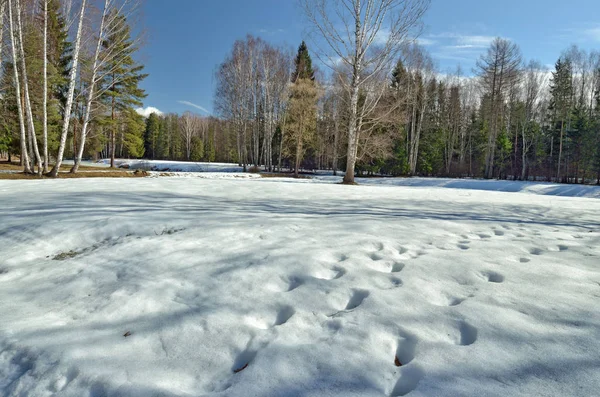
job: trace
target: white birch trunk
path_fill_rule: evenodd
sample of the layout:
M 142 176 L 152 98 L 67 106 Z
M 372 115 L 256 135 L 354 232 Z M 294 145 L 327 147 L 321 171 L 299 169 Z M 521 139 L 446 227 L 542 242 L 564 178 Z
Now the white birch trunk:
M 15 6 L 16 6 L 17 27 L 18 39 L 18 48 L 21 61 L 23 84 L 23 89 L 25 100 L 25 107 L 27 119 L 29 137 L 36 160 L 38 164 L 38 174 L 41 175 L 43 170 L 43 165 L 38 146 L 37 141 L 30 97 L 29 90 L 28 76 L 27 72 L 24 48 L 23 43 L 23 31 L 20 12 L 20 1 L 16 0 Z
M 44 163 L 43 168 L 43 173 L 48 173 L 48 165 L 49 161 L 48 148 L 48 72 L 47 74 L 48 57 L 47 53 L 48 49 L 48 0 L 44 0 L 44 27 L 43 62 L 43 96 L 44 94 L 43 103 L 43 159 Z
M 4 34 L 4 25 L 5 15 L 6 3 L 5 1 L 1 1 L 0 8 L 0 54 L 2 54 L 2 52 L 4 41 L 3 32 Z M 0 56 L 0 71 L 2 71 L 2 56 Z
M 25 123 L 21 99 L 20 79 L 18 69 L 18 60 L 16 43 L 15 38 L 15 30 L 13 14 L 13 7 L 12 0 L 8 0 L 9 16 L 10 34 L 12 54 L 13 63 L 14 79 L 15 88 L 20 130 L 21 156 L 21 161 L 24 167 L 24 173 L 32 173 L 29 160 L 26 136 Z
M 75 47 L 73 55 L 73 62 L 70 74 L 70 79 L 69 88 L 63 123 L 61 138 L 55 166 L 50 173 L 50 176 L 57 177 L 62 163 L 67 138 L 74 99 L 74 92 L 75 88 L 81 43 L 82 30 L 86 4 L 87 0 L 82 0 L 81 10 L 80 14 Z
M 105 0 L 96 49 L 94 59 L 92 73 L 92 77 L 86 102 L 86 108 L 81 134 L 79 148 L 77 149 L 77 153 L 74 164 L 70 172 L 75 173 L 77 172 L 81 163 L 86 141 L 88 127 L 90 122 L 92 105 L 95 92 L 95 87 L 97 82 L 99 63 L 99 58 L 106 20 L 109 8 L 110 0 Z

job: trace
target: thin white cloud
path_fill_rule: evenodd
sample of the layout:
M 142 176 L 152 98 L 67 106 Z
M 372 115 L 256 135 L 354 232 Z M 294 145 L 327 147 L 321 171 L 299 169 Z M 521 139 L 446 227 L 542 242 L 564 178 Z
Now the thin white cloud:
M 163 114 L 160 110 L 154 107 L 149 106 L 145 108 L 137 108 L 136 111 L 137 113 L 146 118 L 148 118 L 152 113 L 159 115 L 159 116 Z
M 178 101 L 178 103 L 191 107 L 195 108 L 207 114 L 210 114 L 210 112 L 205 108 L 201 106 L 188 101 Z
M 436 44 L 437 42 L 434 40 L 426 38 L 419 38 L 416 40 L 417 44 L 418 44 L 422 46 L 432 46 Z
M 599 41 L 600 43 L 600 27 L 596 27 L 596 28 L 587 29 L 585 32 L 586 35 L 590 38 L 595 41 Z
M 452 32 L 445 32 L 440 34 L 430 35 L 430 37 L 434 38 L 447 39 L 452 44 L 449 46 L 453 46 L 459 48 L 485 48 L 489 46 L 495 38 L 494 36 L 477 35 L 473 35 L 463 34 Z

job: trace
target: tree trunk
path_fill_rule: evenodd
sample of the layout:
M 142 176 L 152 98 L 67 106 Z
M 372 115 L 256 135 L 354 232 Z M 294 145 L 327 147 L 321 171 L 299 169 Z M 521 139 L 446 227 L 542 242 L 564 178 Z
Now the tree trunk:
M 15 35 L 12 0 L 8 0 L 9 16 L 10 34 L 12 54 L 13 64 L 14 80 L 18 113 L 20 131 L 20 135 L 21 157 L 20 155 L 21 164 L 24 168 L 24 173 L 31 173 L 30 161 L 28 153 L 27 142 L 23 109 L 21 101 L 20 78 L 18 71 L 18 63 L 17 48 L 15 40 Z M 18 9 L 17 12 L 21 12 Z
M 109 0 L 105 0 L 104 7 L 99 32 L 92 70 L 92 76 L 87 98 L 86 105 L 79 146 L 73 167 L 70 172 L 73 173 L 77 173 L 82 160 L 87 134 L 89 124 L 91 115 L 91 111 L 95 90 L 96 81 L 97 77 L 98 63 L 104 31 L 105 22 L 109 6 Z
M 278 172 L 282 173 L 282 158 L 283 144 L 285 136 L 286 123 L 287 119 L 287 115 L 288 114 L 284 113 L 282 126 L 281 127 L 281 136 L 279 152 L 278 165 Z
M 358 75 L 358 71 L 355 71 L 353 78 L 351 91 L 350 104 L 350 113 L 348 131 L 348 145 L 347 158 L 346 173 L 343 180 L 343 184 L 355 184 L 355 168 L 357 156 L 358 144 L 358 137 L 359 131 L 357 131 L 358 109 L 359 86 L 360 76 Z
M 38 175 L 42 176 L 43 168 L 42 160 L 38 147 L 32 108 L 29 91 L 29 86 L 23 41 L 23 30 L 20 12 L 20 1 L 16 0 L 17 15 L 18 47 L 21 59 L 22 74 L 23 82 L 23 90 L 25 103 L 25 107 L 28 125 L 28 131 L 31 144 L 30 148 L 33 152 L 38 165 Z
M 64 116 L 62 131 L 56 163 L 49 175 L 53 177 L 57 177 L 63 158 L 69 127 L 70 120 L 73 106 L 74 95 L 81 44 L 81 40 L 86 4 L 87 0 L 82 0 L 81 10 L 77 32 L 75 48 L 73 54 L 73 62 L 71 67 L 70 76 L 69 88 Z
M 47 174 L 49 170 L 48 135 L 48 78 L 47 67 L 48 63 L 47 59 L 48 45 L 48 0 L 44 0 L 44 25 L 43 64 L 43 136 L 43 162 L 44 160 L 43 172 Z
M 115 161 L 116 143 L 115 118 L 116 120 L 115 113 L 115 98 L 113 95 L 111 103 L 111 119 L 112 121 L 110 137 L 110 146 L 111 144 L 110 153 L 111 156 L 110 161 L 110 167 L 115 169 Z M 113 73 L 112 81 L 113 79 L 112 88 L 114 92 L 114 83 L 115 79 Z M 189 153 L 188 155 L 188 161 L 189 159 Z
M 334 136 L 333 157 L 332 161 L 333 175 L 337 177 L 338 165 L 338 157 L 339 135 L 339 123 L 338 119 L 334 115 Z
M 557 175 L 556 179 L 557 183 L 560 183 L 561 173 L 561 164 L 563 147 L 563 143 L 564 125 L 564 118 L 561 122 L 560 138 L 559 147 L 558 163 L 557 170 Z

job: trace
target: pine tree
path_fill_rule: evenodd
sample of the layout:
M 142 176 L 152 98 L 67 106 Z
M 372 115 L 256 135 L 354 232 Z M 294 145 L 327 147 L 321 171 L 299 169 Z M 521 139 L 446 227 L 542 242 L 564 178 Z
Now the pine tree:
M 142 106 L 142 99 L 146 97 L 144 90 L 140 88 L 139 83 L 148 76 L 142 73 L 144 66 L 137 63 L 132 57 L 138 49 L 131 35 L 131 29 L 125 16 L 116 13 L 109 18 L 113 25 L 107 30 L 112 33 L 102 44 L 103 50 L 112 52 L 113 56 L 109 56 L 100 73 L 103 77 L 99 84 L 102 95 L 101 101 L 109 108 L 109 116 L 106 124 L 110 132 L 109 146 L 110 144 L 111 167 L 115 167 L 115 159 L 117 147 L 117 134 L 119 130 L 119 113 L 123 113 L 127 122 L 132 121 L 129 116 L 133 107 Z M 125 141 L 120 143 L 124 147 Z M 125 136 L 121 136 L 122 141 Z

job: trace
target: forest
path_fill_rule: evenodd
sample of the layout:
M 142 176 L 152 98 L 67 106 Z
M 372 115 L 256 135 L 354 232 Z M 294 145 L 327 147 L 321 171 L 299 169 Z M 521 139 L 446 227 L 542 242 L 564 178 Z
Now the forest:
M 473 70 L 439 71 L 434 58 L 418 39 L 424 28 L 422 18 L 431 4 L 425 0 L 370 2 L 377 11 L 367 15 L 321 0 L 299 0 L 309 34 L 296 51 L 252 35 L 237 40 L 215 72 L 214 114 L 209 117 L 187 112 L 183 114 L 152 114 L 145 118 L 136 112 L 146 95 L 139 85 L 147 76 L 137 56 L 142 42 L 142 33 L 132 28 L 141 15 L 139 2 L 132 0 L 104 0 L 99 6 L 65 0 L 7 0 L 2 2 L 2 56 L 0 153 L 9 159 L 18 158 L 25 172 L 57 176 L 60 164 L 65 158 L 74 160 L 73 173 L 82 161 L 106 158 L 131 158 L 238 163 L 246 169 L 298 173 L 319 170 L 345 171 L 344 183 L 354 183 L 354 176 L 419 176 L 551 181 L 566 183 L 600 183 L 600 53 L 572 46 L 559 53 L 552 69 L 522 54 L 518 44 L 498 36 L 480 56 Z M 345 24 L 333 24 L 337 15 L 346 15 Z M 392 20 L 386 18 L 395 9 Z

